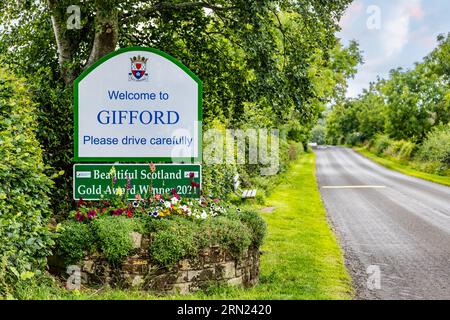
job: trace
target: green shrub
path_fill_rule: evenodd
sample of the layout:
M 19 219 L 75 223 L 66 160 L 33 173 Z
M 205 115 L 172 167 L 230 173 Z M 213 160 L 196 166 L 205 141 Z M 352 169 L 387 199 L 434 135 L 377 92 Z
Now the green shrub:
M 392 157 L 396 157 L 400 151 L 402 147 L 403 143 L 403 140 L 399 140 L 401 141 L 391 141 L 391 142 L 388 147 L 384 150 L 383 154 Z
M 62 224 L 62 230 L 60 234 L 57 242 L 56 253 L 66 258 L 68 264 L 75 264 L 79 262 L 84 256 L 86 251 L 90 251 L 94 248 L 95 244 L 95 236 L 92 229 L 90 225 L 77 222 L 78 221 L 68 221 Z
M 439 126 L 435 128 L 429 133 L 417 152 L 417 159 L 424 162 L 429 162 L 440 163 L 442 168 L 440 170 L 450 167 L 450 123 L 445 126 Z
M 348 134 L 345 139 L 347 145 L 354 146 L 362 144 L 364 141 L 364 137 L 361 133 L 357 132 L 353 132 L 353 133 Z
M 185 257 L 191 255 L 195 255 L 202 244 L 195 240 L 200 234 L 200 230 L 196 223 L 182 218 L 164 220 L 165 224 L 160 224 L 160 229 L 153 233 L 152 234 L 152 239 L 149 251 L 150 257 L 156 262 L 164 266 L 168 266 L 173 264 Z
M 233 214 L 233 218 L 240 221 L 249 228 L 251 235 L 251 244 L 259 248 L 262 244 L 265 236 L 267 232 L 267 225 L 261 217 L 256 210 L 250 209 L 246 209 L 241 212 Z
M 12 292 L 12 286 L 20 281 L 25 281 L 35 275 L 40 275 L 45 268 L 46 257 L 50 252 L 50 248 L 54 243 L 48 230 L 46 217 L 49 213 L 48 207 L 49 203 L 48 193 L 51 186 L 51 181 L 44 173 L 45 169 L 42 159 L 42 151 L 35 135 L 36 128 L 35 107 L 30 101 L 29 94 L 22 81 L 14 78 L 0 67 L 0 209 L 0 296 Z
M 86 252 L 100 250 L 111 263 L 120 263 L 132 250 L 132 240 L 129 234 L 133 231 L 138 231 L 150 237 L 149 255 L 154 262 L 162 266 L 170 266 L 186 257 L 195 256 L 201 249 L 216 245 L 227 251 L 237 259 L 251 246 L 260 247 L 266 233 L 266 223 L 255 210 L 245 210 L 241 212 L 225 213 L 224 215 L 204 220 L 193 220 L 178 216 L 170 216 L 162 219 L 158 219 L 146 216 L 139 218 L 135 217 L 131 219 L 120 216 L 108 216 L 95 219 L 89 224 L 72 221 L 63 223 L 63 229 L 57 240 L 57 253 L 63 256 L 67 264 L 79 262 Z
M 397 155 L 397 158 L 402 161 L 407 161 L 411 160 L 416 149 L 416 144 L 412 142 L 407 141 L 403 141 L 402 145 Z
M 374 140 L 371 150 L 377 154 L 378 155 L 379 155 L 383 154 L 385 150 L 389 147 L 392 142 L 390 138 L 386 135 L 377 135 Z
M 252 233 L 248 226 L 236 219 L 230 219 L 230 217 L 217 217 L 206 222 L 205 231 L 207 236 L 209 236 L 209 245 L 217 245 L 226 250 L 234 257 L 239 258 L 252 243 Z
M 304 147 L 302 143 L 298 143 L 292 142 L 290 144 L 289 142 L 288 153 L 288 157 L 289 161 L 293 161 L 297 159 L 298 159 L 299 156 L 304 153 Z M 323 141 L 323 145 L 325 142 L 326 141 Z
M 108 260 L 112 263 L 120 263 L 130 252 L 133 248 L 133 242 L 131 234 L 135 229 L 136 220 L 127 218 L 122 216 L 113 216 L 105 218 L 96 219 L 91 223 L 97 237 L 100 249 Z
M 383 153 L 385 155 L 393 157 L 401 161 L 407 161 L 411 160 L 413 154 L 416 149 L 416 145 L 415 143 L 403 140 L 398 140 L 400 141 L 391 141 L 390 145 L 389 146 Z

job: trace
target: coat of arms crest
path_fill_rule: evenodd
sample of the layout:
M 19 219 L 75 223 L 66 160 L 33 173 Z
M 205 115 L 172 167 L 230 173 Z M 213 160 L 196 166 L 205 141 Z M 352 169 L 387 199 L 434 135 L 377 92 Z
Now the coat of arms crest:
M 148 74 L 146 70 L 147 60 L 149 59 L 139 55 L 136 57 L 130 58 L 131 62 L 131 71 L 129 74 L 129 80 L 134 81 L 144 81 L 148 79 Z

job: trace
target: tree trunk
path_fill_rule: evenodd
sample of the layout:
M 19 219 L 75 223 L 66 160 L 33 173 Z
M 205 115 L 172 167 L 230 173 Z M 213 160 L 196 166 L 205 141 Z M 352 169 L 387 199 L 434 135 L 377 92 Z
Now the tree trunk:
M 67 35 L 67 31 L 64 25 L 65 20 L 64 11 L 58 5 L 57 0 L 48 0 L 48 4 L 51 12 L 51 19 L 56 42 L 57 47 L 58 51 L 58 60 L 60 68 L 62 78 L 67 85 L 71 85 L 76 77 L 77 76 L 73 68 L 69 67 L 69 63 L 73 56 L 73 51 L 78 47 L 78 43 L 74 43 L 72 38 Z
M 48 0 L 48 5 L 51 12 L 51 19 L 56 42 L 58 50 L 58 60 L 62 78 L 66 85 L 70 87 L 82 68 L 81 66 L 75 67 L 71 66 L 72 60 L 76 52 L 79 48 L 80 42 L 79 37 L 72 37 L 66 28 L 66 12 L 67 8 L 61 6 L 58 0 Z M 115 50 L 118 42 L 118 12 L 114 1 L 107 7 L 103 0 L 98 0 L 96 4 L 96 14 L 94 19 L 95 29 L 95 36 L 85 68 L 90 66 L 103 56 Z M 78 30 L 73 30 L 70 32 L 75 32 Z
M 109 10 L 97 10 L 97 14 L 95 18 L 95 34 L 94 41 L 89 58 L 87 63 L 86 68 L 90 66 L 102 57 L 115 50 L 117 45 L 118 39 L 118 12 L 114 7 Z

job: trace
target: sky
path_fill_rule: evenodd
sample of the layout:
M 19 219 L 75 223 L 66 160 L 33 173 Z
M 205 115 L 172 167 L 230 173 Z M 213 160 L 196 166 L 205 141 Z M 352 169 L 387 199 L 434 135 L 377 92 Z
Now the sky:
M 359 67 L 355 79 L 350 80 L 347 95 L 349 97 L 355 97 L 372 82 L 376 81 L 378 76 L 382 78 L 387 78 L 390 70 L 399 67 L 406 69 L 414 68 L 414 62 L 419 62 L 436 47 L 437 43 L 436 37 L 440 34 L 450 33 L 450 0 L 355 0 L 347 10 L 340 23 L 342 29 L 337 35 L 346 46 L 350 40 L 357 40 L 363 53 L 364 64 Z

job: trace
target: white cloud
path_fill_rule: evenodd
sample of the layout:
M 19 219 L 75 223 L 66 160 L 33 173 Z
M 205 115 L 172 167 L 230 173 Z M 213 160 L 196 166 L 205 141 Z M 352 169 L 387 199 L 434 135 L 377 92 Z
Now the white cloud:
M 382 45 L 385 57 L 390 58 L 401 53 L 403 48 L 409 43 L 410 37 L 410 28 L 411 18 L 418 18 L 423 12 L 421 5 L 422 0 L 402 0 L 398 1 L 392 2 L 390 6 L 384 9 L 382 27 L 380 40 Z
M 386 77 L 390 69 L 394 68 L 412 63 L 411 59 L 417 60 L 416 54 L 411 52 L 413 43 L 416 41 L 417 29 L 416 23 L 424 19 L 423 0 L 397 0 L 393 1 L 371 0 L 357 0 L 355 5 L 348 10 L 342 24 L 343 30 L 339 35 L 346 40 L 355 39 L 360 43 L 360 47 L 363 51 L 365 64 L 359 67 L 359 71 L 354 80 L 349 80 L 349 85 L 347 96 L 354 97 L 361 93 L 363 88 L 368 88 L 369 83 L 377 80 L 377 76 Z M 367 29 L 366 22 L 369 15 L 365 15 L 366 8 L 371 5 L 378 5 L 381 9 L 381 29 L 375 30 Z

